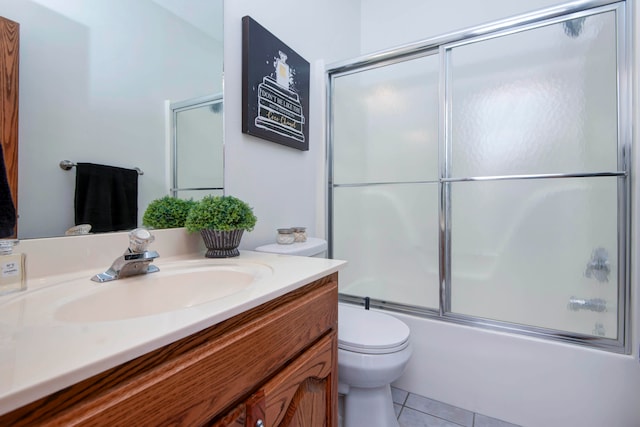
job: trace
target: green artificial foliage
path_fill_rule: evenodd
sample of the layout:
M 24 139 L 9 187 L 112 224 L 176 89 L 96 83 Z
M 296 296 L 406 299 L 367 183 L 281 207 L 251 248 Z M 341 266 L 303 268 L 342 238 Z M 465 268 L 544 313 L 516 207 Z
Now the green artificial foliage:
M 192 207 L 198 203 L 191 199 L 187 200 L 177 198 L 169 196 L 166 196 L 159 199 L 153 200 L 146 209 L 143 218 L 143 225 L 155 229 L 175 228 L 184 227 L 187 216 Z
M 223 231 L 236 230 L 242 229 L 246 231 L 252 231 L 256 223 L 257 219 L 252 209 L 248 204 L 241 200 L 232 196 L 206 196 L 194 206 L 189 213 L 186 220 L 185 225 L 188 231 L 193 232 L 208 229 Z

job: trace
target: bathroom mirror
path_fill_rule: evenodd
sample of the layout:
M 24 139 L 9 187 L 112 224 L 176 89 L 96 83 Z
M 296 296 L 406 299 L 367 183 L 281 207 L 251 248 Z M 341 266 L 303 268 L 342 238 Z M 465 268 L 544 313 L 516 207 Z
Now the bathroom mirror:
M 60 161 L 96 163 L 141 170 L 138 182 L 138 224 L 150 201 L 168 194 L 171 186 L 171 150 L 170 103 L 222 92 L 223 28 L 223 0 L 117 0 L 0 0 L 0 14 L 20 24 L 18 239 L 61 236 L 74 222 L 75 167 L 66 172 L 59 167 Z M 212 161 L 209 167 L 223 169 L 220 157 Z

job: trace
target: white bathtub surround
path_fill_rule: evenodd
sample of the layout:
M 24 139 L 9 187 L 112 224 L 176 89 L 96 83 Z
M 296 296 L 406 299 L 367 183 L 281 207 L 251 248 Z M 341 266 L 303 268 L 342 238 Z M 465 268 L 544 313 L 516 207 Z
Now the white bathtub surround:
M 613 426 L 636 427 L 640 421 L 640 407 L 637 403 L 640 392 L 640 366 L 636 355 L 623 355 L 566 344 L 403 315 L 393 314 L 410 326 L 415 356 L 410 360 L 405 373 L 394 385 L 402 389 L 443 402 L 521 425 L 553 427 L 572 426 Z

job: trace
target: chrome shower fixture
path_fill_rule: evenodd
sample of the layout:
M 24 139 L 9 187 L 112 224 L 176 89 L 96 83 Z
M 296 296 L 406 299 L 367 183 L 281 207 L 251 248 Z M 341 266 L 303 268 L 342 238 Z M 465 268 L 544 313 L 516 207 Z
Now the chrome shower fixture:
M 577 38 L 581 34 L 584 22 L 586 18 L 582 17 L 583 18 L 578 18 L 563 22 L 563 27 L 565 34 L 573 38 Z
M 599 322 L 596 322 L 594 326 L 593 332 L 592 330 L 593 335 L 600 336 L 605 336 L 606 334 L 606 330 L 603 323 Z
M 570 310 L 574 311 L 585 310 L 597 312 L 603 312 L 607 311 L 606 300 L 600 298 L 586 299 L 579 298 L 572 296 L 569 300 L 567 307 Z
M 590 261 L 587 264 L 584 275 L 588 278 L 593 277 L 601 283 L 608 282 L 608 277 L 611 271 L 610 264 L 608 260 L 609 256 L 608 252 L 605 248 L 599 247 L 593 250 Z

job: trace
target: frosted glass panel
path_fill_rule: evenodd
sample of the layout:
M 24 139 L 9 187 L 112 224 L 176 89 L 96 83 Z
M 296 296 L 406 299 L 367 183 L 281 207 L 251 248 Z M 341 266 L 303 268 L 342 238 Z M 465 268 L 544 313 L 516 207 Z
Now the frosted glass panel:
M 438 253 L 438 184 L 409 184 L 360 187 L 343 187 L 334 189 L 333 228 L 333 258 L 348 260 L 348 265 L 340 273 L 340 293 L 378 299 L 386 301 L 437 309 L 439 304 Z
M 176 192 L 176 197 L 183 199 L 192 199 L 197 201 L 203 198 L 208 195 L 217 196 L 224 196 L 224 190 L 180 190 Z
M 351 183 L 420 181 L 438 179 L 438 56 L 429 56 L 349 75 L 341 76 L 335 79 L 333 101 L 334 135 L 333 141 L 334 159 L 334 182 L 338 184 Z
M 221 103 L 216 104 L 209 104 L 196 108 L 176 112 L 177 178 L 177 188 L 212 188 L 223 187 L 223 117 Z
M 617 178 L 584 178 L 580 179 L 526 180 L 458 183 L 452 184 L 452 270 L 451 287 L 453 312 L 486 318 L 586 334 L 603 335 L 614 339 L 617 335 Z M 596 280 L 605 269 L 588 268 L 598 247 L 606 251 L 609 274 L 606 281 Z M 597 311 L 600 303 L 606 303 L 606 311 Z M 572 298 L 586 303 L 570 305 Z M 588 310 L 588 302 L 596 311 Z
M 451 177 L 549 173 L 611 171 L 617 170 L 617 108 L 616 37 L 615 12 L 609 12 L 587 17 L 583 20 L 556 24 L 450 49 L 452 101 L 452 162 Z

